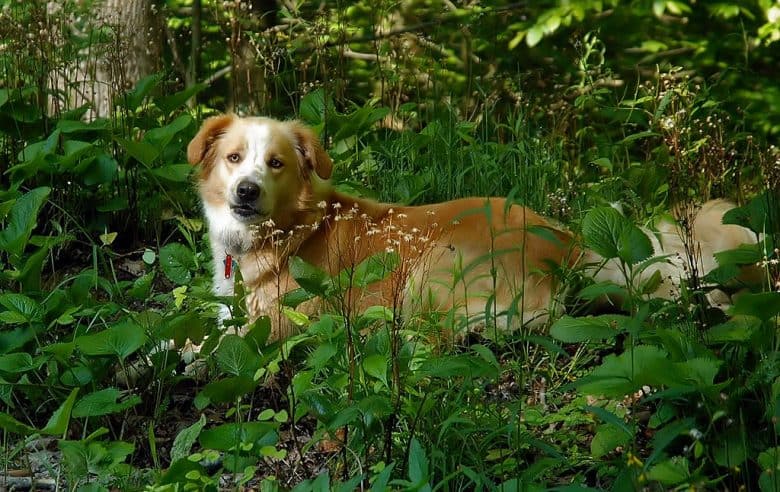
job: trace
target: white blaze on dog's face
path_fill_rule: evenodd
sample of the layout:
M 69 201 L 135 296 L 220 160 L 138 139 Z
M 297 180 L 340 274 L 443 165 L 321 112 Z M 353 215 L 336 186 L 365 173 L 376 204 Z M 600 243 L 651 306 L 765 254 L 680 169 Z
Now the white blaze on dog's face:
M 316 205 L 317 192 L 331 175 L 332 163 L 311 130 L 298 122 L 283 122 L 262 118 L 239 118 L 230 114 L 207 119 L 188 147 L 188 161 L 202 164 L 199 179 L 201 196 L 212 233 L 227 250 L 236 253 L 246 251 L 252 244 L 250 226 L 263 223 L 271 219 L 278 228 L 285 229 L 295 223 L 295 214 Z

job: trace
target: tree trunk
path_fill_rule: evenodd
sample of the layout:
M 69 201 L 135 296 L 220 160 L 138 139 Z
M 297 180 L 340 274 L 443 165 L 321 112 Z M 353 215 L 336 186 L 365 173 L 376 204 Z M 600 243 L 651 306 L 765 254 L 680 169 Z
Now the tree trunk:
M 54 113 L 90 103 L 90 109 L 86 116 L 89 120 L 110 115 L 113 109 L 112 102 L 116 96 L 131 88 L 142 78 L 158 70 L 162 53 L 162 18 L 152 0 L 101 0 L 96 9 L 90 35 L 97 39 L 86 50 L 77 62 L 54 75 L 53 84 L 60 96 L 52 102 Z M 100 28 L 109 28 L 110 38 L 103 42 L 97 33 Z
M 266 97 L 267 86 L 265 76 L 265 71 L 258 62 L 258 49 L 251 41 L 248 32 L 260 31 L 276 24 L 277 5 L 275 0 L 253 0 L 244 3 L 248 16 L 243 19 L 233 18 L 230 48 L 232 64 L 231 91 L 231 100 L 229 104 L 232 110 L 246 114 L 256 114 L 264 109 Z

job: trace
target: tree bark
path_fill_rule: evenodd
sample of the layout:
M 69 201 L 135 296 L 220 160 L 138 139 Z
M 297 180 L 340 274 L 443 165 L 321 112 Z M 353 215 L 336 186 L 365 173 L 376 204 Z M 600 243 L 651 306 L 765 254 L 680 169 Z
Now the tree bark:
M 111 115 L 114 97 L 133 87 L 141 79 L 159 70 L 162 51 L 162 18 L 153 0 L 103 0 L 97 4 L 90 35 L 96 39 L 72 66 L 68 66 L 53 76 L 53 86 L 58 92 L 58 97 L 52 101 L 54 113 L 88 104 L 90 108 L 86 116 L 88 120 Z M 100 28 L 109 28 L 110 35 L 107 41 L 100 40 L 98 32 Z

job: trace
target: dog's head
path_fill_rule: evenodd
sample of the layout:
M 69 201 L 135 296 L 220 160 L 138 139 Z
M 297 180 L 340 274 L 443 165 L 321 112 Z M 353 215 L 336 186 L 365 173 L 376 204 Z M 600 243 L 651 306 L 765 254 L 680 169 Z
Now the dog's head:
M 283 122 L 266 118 L 240 118 L 234 115 L 222 115 L 207 119 L 188 147 L 188 159 L 191 164 L 201 164 L 199 178 L 201 195 L 210 223 L 235 229 L 265 222 L 269 219 L 282 228 L 292 223 L 294 213 L 316 206 L 317 191 L 323 189 L 332 172 L 332 162 L 311 129 L 296 121 Z

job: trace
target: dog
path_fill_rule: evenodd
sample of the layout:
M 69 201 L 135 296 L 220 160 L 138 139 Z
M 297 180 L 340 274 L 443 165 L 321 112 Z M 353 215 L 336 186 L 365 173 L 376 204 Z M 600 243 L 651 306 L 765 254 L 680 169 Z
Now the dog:
M 572 234 L 529 209 L 500 198 L 466 198 L 425 206 L 395 206 L 337 192 L 329 182 L 334 166 L 313 130 L 300 122 L 227 114 L 208 118 L 187 147 L 188 162 L 200 165 L 197 178 L 214 264 L 214 293 L 220 296 L 234 295 L 234 263 L 240 268 L 250 321 L 266 314 L 272 321 L 271 339 L 279 340 L 294 334 L 296 327 L 282 312 L 280 304 L 284 296 L 300 286 L 289 269 L 294 255 L 328 276 L 341 279 L 339 309 L 345 314 L 358 314 L 371 305 L 392 307 L 394 313 L 407 319 L 421 312 L 445 313 L 472 326 L 485 326 L 489 318 L 503 330 L 522 325 L 541 325 L 562 311 L 555 293 L 559 292 L 560 270 L 588 263 L 596 279 L 621 282 L 619 265 L 579 246 Z M 714 268 L 714 251 L 733 247 L 750 240 L 744 229 L 721 224 L 727 202 L 712 202 L 695 219 L 694 234 L 703 240 L 706 269 Z M 685 244 L 670 222 L 649 235 L 658 254 L 683 255 Z M 370 260 L 393 262 L 375 281 L 351 284 L 358 265 Z M 680 260 L 658 265 L 663 277 L 679 278 L 683 269 Z M 296 308 L 306 314 L 317 314 L 324 306 L 321 298 L 313 298 Z M 659 290 L 658 297 L 672 296 L 669 287 Z M 653 268 L 642 274 L 651 276 Z

